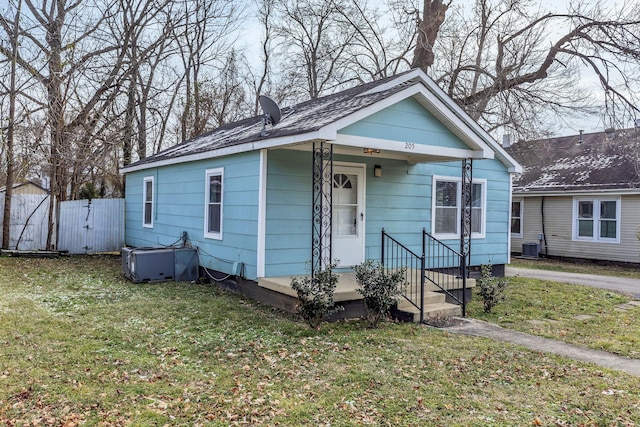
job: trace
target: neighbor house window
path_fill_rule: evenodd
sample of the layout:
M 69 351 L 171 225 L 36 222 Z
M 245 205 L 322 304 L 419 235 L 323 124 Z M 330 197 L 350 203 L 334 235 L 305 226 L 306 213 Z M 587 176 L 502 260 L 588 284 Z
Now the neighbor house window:
M 462 185 L 460 179 L 445 177 L 434 177 L 433 192 L 432 230 L 434 235 L 438 238 L 444 239 L 460 237 L 460 226 L 462 211 Z M 486 196 L 485 195 L 486 181 L 482 180 L 474 180 L 471 187 L 471 227 L 472 237 L 484 237 Z
M 512 201 L 511 210 L 511 233 L 513 237 L 522 237 L 523 232 L 522 228 L 523 224 L 522 220 L 523 208 L 523 203 L 522 199 L 517 201 Z
M 205 217 L 205 237 L 217 239 L 222 239 L 222 225 L 223 203 L 223 168 L 218 169 L 211 169 L 206 171 L 206 178 Z
M 574 220 L 573 235 L 573 240 L 584 240 L 608 242 L 619 242 L 620 199 L 607 199 L 575 198 L 574 203 L 573 216 Z
M 143 181 L 143 226 L 151 228 L 153 227 L 153 209 L 154 187 L 154 177 L 145 177 Z

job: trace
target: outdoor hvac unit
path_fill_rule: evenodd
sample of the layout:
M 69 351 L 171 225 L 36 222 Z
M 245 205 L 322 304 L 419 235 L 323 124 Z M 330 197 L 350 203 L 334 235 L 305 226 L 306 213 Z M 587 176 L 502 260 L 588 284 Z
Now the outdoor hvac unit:
M 537 243 L 523 243 L 522 246 L 522 255 L 523 257 L 527 257 L 538 258 L 539 254 L 539 244 Z
M 198 254 L 196 248 L 177 248 L 175 250 L 174 277 L 176 281 L 193 281 L 198 279 L 199 275 L 199 269 Z
M 169 280 L 184 281 L 192 281 L 198 279 L 198 260 L 195 248 L 122 248 L 122 269 L 124 276 L 136 283 L 145 282 L 152 282 Z

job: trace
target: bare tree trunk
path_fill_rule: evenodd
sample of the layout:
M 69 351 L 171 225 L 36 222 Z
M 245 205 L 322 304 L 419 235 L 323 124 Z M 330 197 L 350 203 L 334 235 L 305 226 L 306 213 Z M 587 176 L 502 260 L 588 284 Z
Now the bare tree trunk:
M 125 113 L 125 119 L 123 137 L 123 165 L 125 166 L 130 164 L 132 160 L 133 140 L 133 133 L 135 110 L 135 78 L 132 74 L 129 78 L 129 85 L 127 93 L 127 105 Z
M 260 76 L 255 90 L 254 111 L 254 115 L 258 115 L 260 111 L 259 108 L 259 96 L 261 95 L 268 78 L 270 66 L 270 60 L 272 27 L 271 23 L 273 8 L 273 0 L 262 0 L 262 3 L 256 3 L 258 10 L 260 22 L 262 24 L 264 33 L 261 48 L 262 72 Z
M 413 60 L 412 67 L 421 69 L 426 72 L 433 65 L 435 57 L 433 51 L 434 45 L 440 29 L 445 19 L 446 12 L 448 8 L 448 4 L 444 4 L 442 0 L 424 0 L 423 13 L 422 19 L 418 23 L 418 38 Z
M 55 218 L 55 202 L 65 200 L 66 190 L 63 186 L 65 181 L 63 176 L 66 170 L 62 153 L 64 141 L 64 131 L 65 127 L 64 110 L 65 102 L 63 98 L 61 77 L 63 70 L 61 54 L 62 50 L 62 27 L 64 20 L 64 14 L 50 21 L 46 26 L 47 35 L 50 51 L 50 55 L 47 62 L 49 77 L 46 81 L 48 96 L 48 118 L 50 129 L 51 146 L 49 155 L 50 175 L 50 196 L 47 240 L 46 245 L 47 250 L 54 249 L 56 243 L 52 241 Z
M 2 246 L 3 249 L 9 249 L 11 221 L 11 211 L 14 180 L 14 149 L 15 127 L 15 108 L 17 92 L 16 89 L 16 74 L 18 42 L 20 15 L 22 2 L 19 0 L 16 12 L 12 36 L 10 42 L 13 53 L 11 61 L 9 97 L 9 119 L 7 135 L 7 149 L 6 154 L 7 158 L 6 187 L 3 213 Z

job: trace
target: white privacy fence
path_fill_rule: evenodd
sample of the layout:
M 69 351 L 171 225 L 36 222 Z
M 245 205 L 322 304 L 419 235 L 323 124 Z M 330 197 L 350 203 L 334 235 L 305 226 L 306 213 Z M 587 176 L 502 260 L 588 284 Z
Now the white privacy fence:
M 47 235 L 47 229 L 49 210 L 49 196 L 40 194 L 14 194 L 12 198 L 9 247 L 13 249 L 17 248 L 30 251 L 44 249 L 46 245 Z M 5 194 L 0 192 L 0 238 L 2 235 L 2 227 L 3 219 L 2 210 L 4 206 Z
M 124 244 L 124 199 L 95 199 L 87 200 L 67 201 L 60 203 L 57 243 L 57 250 L 74 254 L 80 254 L 104 252 L 119 251 Z
M 53 234 L 57 241 L 56 250 L 65 251 L 71 254 L 83 254 L 118 251 L 124 246 L 124 199 L 95 199 L 89 200 L 63 201 L 59 205 L 56 229 Z M 46 249 L 46 242 L 48 226 L 49 196 L 45 195 L 15 194 L 13 198 L 12 205 L 10 241 L 9 249 L 31 251 L 42 250 Z M 0 193 L 0 207 L 4 202 L 4 195 Z M 0 215 L 0 237 L 1 233 L 2 215 Z

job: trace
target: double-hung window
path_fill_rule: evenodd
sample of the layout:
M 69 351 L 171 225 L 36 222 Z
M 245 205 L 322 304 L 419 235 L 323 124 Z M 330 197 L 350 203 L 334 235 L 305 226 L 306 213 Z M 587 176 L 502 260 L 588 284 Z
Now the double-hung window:
M 154 184 L 154 179 L 153 175 L 148 177 L 144 177 L 143 182 L 143 227 L 149 228 L 153 227 Z
M 620 198 L 608 198 L 604 199 L 592 198 L 574 198 L 573 219 L 573 240 L 585 240 L 607 242 L 619 242 Z
M 205 237 L 216 239 L 222 239 L 223 195 L 223 168 L 211 169 L 206 171 L 206 190 L 205 205 L 205 229 L 204 231 Z
M 511 207 L 511 233 L 513 237 L 522 237 L 523 233 L 522 227 L 523 225 L 523 200 L 513 200 Z
M 434 236 L 440 239 L 451 239 L 460 237 L 460 233 L 462 209 L 462 187 L 461 180 L 457 178 L 447 177 L 434 177 L 433 183 L 432 224 L 432 232 Z M 473 180 L 471 187 L 471 227 L 472 237 L 480 238 L 484 237 L 486 209 L 486 180 Z

